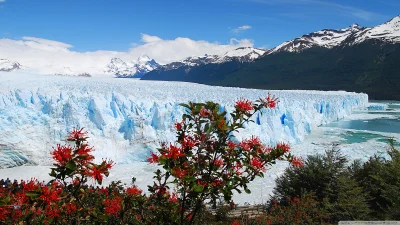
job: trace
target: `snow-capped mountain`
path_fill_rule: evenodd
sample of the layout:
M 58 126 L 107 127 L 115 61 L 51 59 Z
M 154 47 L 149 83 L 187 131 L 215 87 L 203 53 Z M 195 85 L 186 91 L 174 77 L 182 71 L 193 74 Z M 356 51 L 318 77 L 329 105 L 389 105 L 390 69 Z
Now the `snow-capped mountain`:
M 111 61 L 107 67 L 107 68 L 106 72 L 114 74 L 116 77 L 125 78 L 139 78 L 143 76 L 145 74 L 159 67 L 160 66 L 155 60 L 150 58 L 146 55 L 144 55 L 135 60 L 127 63 L 122 60 L 123 59 L 117 58 L 112 58 Z
M 227 52 L 222 55 L 209 55 L 189 57 L 183 60 L 178 62 L 173 62 L 162 67 L 168 70 L 176 69 L 182 66 L 188 66 L 190 67 L 203 65 L 212 63 L 215 64 L 219 64 L 235 60 L 241 63 L 251 62 L 265 54 L 266 50 L 249 47 L 241 47 L 231 51 Z
M 400 43 L 400 16 L 397 16 L 383 24 L 377 26 L 372 28 L 367 28 L 353 34 L 349 39 L 349 44 L 356 44 L 372 39 L 378 39 L 385 42 L 394 43 Z
M 0 59 L 0 71 L 9 72 L 13 71 L 18 70 L 22 67 L 21 66 L 18 62 L 13 62 L 7 59 Z
M 367 29 L 362 27 L 357 24 L 353 24 L 347 28 L 338 30 L 330 29 L 325 29 L 307 34 L 289 41 L 283 43 L 268 51 L 268 54 L 272 54 L 272 53 L 285 51 L 288 52 L 300 52 L 303 50 L 313 47 L 318 47 L 331 48 L 339 45 L 351 35 L 358 32 Z
M 367 40 L 375 39 L 389 43 L 400 43 L 400 16 L 397 16 L 385 23 L 371 28 L 361 27 L 357 24 L 353 24 L 347 28 L 338 30 L 330 29 L 325 29 L 307 34 L 289 41 L 283 43 L 267 51 L 267 55 L 278 52 L 299 52 L 312 47 L 317 47 L 332 48 L 341 45 L 353 45 L 361 43 Z

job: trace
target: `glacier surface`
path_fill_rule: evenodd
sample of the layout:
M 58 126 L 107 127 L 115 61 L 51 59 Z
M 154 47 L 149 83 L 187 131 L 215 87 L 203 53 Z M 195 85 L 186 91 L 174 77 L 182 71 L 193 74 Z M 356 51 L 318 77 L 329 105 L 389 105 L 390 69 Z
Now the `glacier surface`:
M 74 127 L 86 127 L 90 136 L 89 143 L 95 146 L 97 159 L 109 158 L 122 165 L 146 161 L 146 156 L 158 147 L 160 141 L 172 142 L 175 137 L 173 122 L 180 121 L 184 110 L 178 103 L 213 101 L 220 103 L 227 111 L 232 110 L 236 99 L 243 97 L 253 100 L 266 96 L 268 92 L 279 97 L 280 101 L 276 109 L 268 109 L 262 114 L 257 114 L 253 119 L 256 123 L 248 124 L 245 129 L 236 135 L 238 140 L 257 134 L 265 144 L 272 144 L 282 141 L 298 143 L 317 126 L 343 118 L 351 114 L 353 109 L 365 107 L 368 103 L 368 95 L 341 91 L 337 92 L 305 91 L 294 90 L 290 91 L 260 90 L 209 86 L 191 83 L 175 82 L 147 81 L 98 77 L 59 77 L 55 76 L 15 73 L 0 73 L 0 168 L 14 167 L 21 165 L 33 165 L 50 166 L 52 162 L 49 152 L 56 143 L 63 143 L 68 130 Z

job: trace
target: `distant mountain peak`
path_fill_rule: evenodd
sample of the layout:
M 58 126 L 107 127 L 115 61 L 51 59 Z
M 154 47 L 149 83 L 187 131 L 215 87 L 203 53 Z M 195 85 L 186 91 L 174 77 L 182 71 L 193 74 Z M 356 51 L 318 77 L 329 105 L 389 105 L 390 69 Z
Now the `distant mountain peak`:
M 127 63 L 121 59 L 119 58 L 112 58 L 110 62 L 107 67 L 106 72 L 114 74 L 116 77 L 125 78 L 139 78 L 141 77 L 148 72 L 149 72 L 161 66 L 157 63 L 156 63 L 154 59 L 152 59 L 146 55 L 141 55 L 143 56 L 138 57 L 138 59 Z
M 14 62 L 7 59 L 0 59 L 0 71 L 7 72 L 9 72 L 21 69 L 21 65 L 17 62 Z
M 194 56 L 188 57 L 183 60 L 178 62 L 174 62 L 163 66 L 164 69 L 169 70 L 173 69 L 177 69 L 182 66 L 188 66 L 190 67 L 204 65 L 212 63 L 213 64 L 218 64 L 235 60 L 241 63 L 251 62 L 265 54 L 266 50 L 249 47 L 240 47 L 233 50 L 227 52 L 221 55 L 210 55 L 206 54 L 203 56 Z
M 153 60 L 147 55 L 145 54 L 141 56 L 136 60 L 139 62 L 147 62 Z
M 357 44 L 369 39 L 377 39 L 388 42 L 395 43 L 400 42 L 400 16 L 396 16 L 385 23 L 372 28 L 362 27 L 355 23 L 346 28 L 338 30 L 332 29 L 325 29 L 307 34 L 289 41 L 283 43 L 272 49 L 268 50 L 267 54 L 270 54 L 278 52 L 299 52 L 312 47 L 317 47 L 332 48 L 341 45 L 352 45 Z

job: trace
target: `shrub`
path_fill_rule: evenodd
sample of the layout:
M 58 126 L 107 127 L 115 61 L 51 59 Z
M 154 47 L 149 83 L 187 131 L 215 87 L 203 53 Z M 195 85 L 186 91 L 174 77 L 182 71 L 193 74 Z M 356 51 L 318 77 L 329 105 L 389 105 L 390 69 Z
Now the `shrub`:
M 240 193 L 242 188 L 246 193 L 251 193 L 246 185 L 258 176 L 262 176 L 268 166 L 275 164 L 276 160 L 288 160 L 297 166 L 301 165 L 301 161 L 289 154 L 290 146 L 284 143 L 280 143 L 273 147 L 265 146 L 256 136 L 237 142 L 232 141 L 233 134 L 243 128 L 245 123 L 251 122 L 250 117 L 264 108 L 275 108 L 277 100 L 269 95 L 264 99 L 260 99 L 254 103 L 245 99 L 241 99 L 236 102 L 235 110 L 230 115 L 231 120 L 227 122 L 226 111 L 222 110 L 218 104 L 211 102 L 182 104 L 188 111 L 183 115 L 182 121 L 175 124 L 177 132 L 177 141 L 172 144 L 163 143 L 157 154 L 151 153 L 149 161 L 162 166 L 165 171 L 162 176 L 166 178 L 171 177 L 171 182 L 177 189 L 179 205 L 181 209 L 180 216 L 180 224 L 187 223 L 192 224 L 205 201 L 211 201 L 215 203 L 219 196 L 223 197 L 226 202 L 230 202 L 234 190 Z M 161 184 L 161 188 L 169 189 L 167 179 Z

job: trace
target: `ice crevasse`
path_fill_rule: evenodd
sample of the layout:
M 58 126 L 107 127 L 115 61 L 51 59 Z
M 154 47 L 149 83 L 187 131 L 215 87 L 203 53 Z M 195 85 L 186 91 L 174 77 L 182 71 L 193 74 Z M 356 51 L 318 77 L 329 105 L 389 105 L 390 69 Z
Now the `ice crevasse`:
M 12 167 L 25 164 L 40 165 L 51 165 L 52 161 L 49 152 L 55 144 L 64 142 L 67 131 L 74 127 L 85 127 L 89 132 L 89 143 L 95 147 L 95 158 L 110 158 L 120 164 L 145 161 L 150 151 L 155 150 L 161 141 L 171 142 L 175 139 L 174 122 L 181 120 L 184 108 L 178 105 L 190 101 L 197 102 L 212 101 L 217 102 L 228 111 L 232 110 L 236 100 L 242 97 L 255 101 L 260 97 L 266 97 L 268 93 L 280 98 L 277 109 L 265 109 L 262 114 L 253 115 L 255 123 L 248 123 L 245 129 L 235 135 L 238 141 L 256 134 L 265 144 L 274 144 L 281 141 L 298 143 L 317 126 L 349 116 L 354 109 L 367 106 L 369 97 L 365 94 L 353 93 L 341 91 L 334 92 L 289 90 L 285 91 L 248 89 L 210 86 L 190 83 L 146 81 L 109 78 L 80 78 L 22 74 L 14 74 L 0 73 L 0 168 Z

